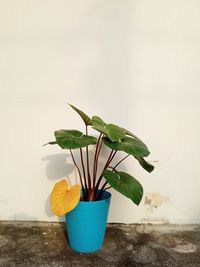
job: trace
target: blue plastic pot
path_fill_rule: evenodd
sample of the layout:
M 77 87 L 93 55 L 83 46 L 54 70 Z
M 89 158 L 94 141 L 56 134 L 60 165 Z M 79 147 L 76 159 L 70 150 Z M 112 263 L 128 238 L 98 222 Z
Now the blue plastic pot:
M 89 253 L 98 251 L 103 245 L 106 227 L 111 196 L 110 192 L 103 192 L 102 200 L 91 202 L 85 202 L 81 201 L 73 210 L 65 215 L 67 234 L 70 247 L 74 250 L 81 253 Z

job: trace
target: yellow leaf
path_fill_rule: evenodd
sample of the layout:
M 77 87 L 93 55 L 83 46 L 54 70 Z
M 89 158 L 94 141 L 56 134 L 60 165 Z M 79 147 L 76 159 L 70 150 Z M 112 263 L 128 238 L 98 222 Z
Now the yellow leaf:
M 79 202 L 80 198 L 80 185 L 75 185 L 70 188 L 69 185 L 65 179 L 62 180 L 56 183 L 51 194 L 51 208 L 55 215 L 56 214 L 58 216 L 62 216 L 69 212 L 75 208 Z

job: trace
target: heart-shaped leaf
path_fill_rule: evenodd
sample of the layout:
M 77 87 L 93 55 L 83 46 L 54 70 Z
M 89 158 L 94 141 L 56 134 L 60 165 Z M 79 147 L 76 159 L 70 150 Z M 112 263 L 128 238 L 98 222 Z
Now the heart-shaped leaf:
M 80 185 L 75 185 L 70 188 L 66 180 L 64 179 L 55 184 L 55 185 L 52 192 L 50 197 L 51 201 L 51 208 L 55 215 L 56 214 L 58 216 L 62 216 L 69 212 L 75 208 L 79 202 L 80 198 L 80 191 L 81 193 Z
M 80 116 L 83 120 L 86 125 L 92 125 L 92 121 L 91 118 L 82 111 L 74 106 L 70 104 L 67 104 L 72 107 L 72 109 L 76 111 Z
M 128 198 L 129 198 L 137 205 L 139 205 L 143 195 L 143 188 L 141 184 L 132 176 L 127 173 L 123 172 L 113 172 L 109 170 L 105 170 L 103 174 L 108 183 L 117 191 L 119 192 Z
M 55 133 L 56 143 L 63 149 L 75 149 L 85 147 L 89 145 L 93 145 L 96 144 L 97 141 L 95 137 L 87 135 L 85 135 L 81 132 L 76 130 L 58 130 L 60 131 L 55 131 Z
M 103 140 L 104 144 L 110 148 L 117 151 L 123 151 L 127 153 L 136 157 L 147 157 L 150 153 L 147 147 L 141 140 L 125 136 L 121 141 L 117 142 L 111 142 L 108 138 L 104 137 Z
M 106 124 L 101 118 L 97 116 L 93 116 L 92 119 L 92 124 L 93 128 L 101 133 L 102 133 L 113 142 L 118 141 L 125 137 L 126 133 L 126 130 L 123 128 L 113 124 Z

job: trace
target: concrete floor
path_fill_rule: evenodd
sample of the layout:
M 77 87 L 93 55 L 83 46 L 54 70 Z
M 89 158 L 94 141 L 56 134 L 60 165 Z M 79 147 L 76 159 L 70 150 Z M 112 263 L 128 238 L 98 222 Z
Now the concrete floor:
M 31 266 L 38 267 L 47 267 L 52 266 L 59 267 L 63 266 L 80 267 L 112 267 L 151 267 L 155 266 L 162 267 L 166 266 L 173 267 L 193 267 L 200 266 L 200 225 L 187 225 L 183 226 L 171 225 L 132 225 L 112 224 L 108 225 L 104 245 L 100 252 L 89 254 L 82 254 L 76 253 L 69 248 L 66 240 L 64 224 L 62 223 L 4 222 L 0 222 L 0 266 L 10 267 L 13 266 L 27 267 Z

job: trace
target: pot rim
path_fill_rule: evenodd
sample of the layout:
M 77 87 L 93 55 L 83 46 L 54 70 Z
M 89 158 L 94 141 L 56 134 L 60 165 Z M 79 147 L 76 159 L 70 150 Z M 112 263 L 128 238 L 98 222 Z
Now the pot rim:
M 110 198 L 111 198 L 112 194 L 110 192 L 106 191 L 104 191 L 102 196 L 103 198 L 103 199 L 92 201 L 85 201 L 81 200 L 80 199 L 79 204 L 82 203 L 92 203 L 90 204 L 94 203 L 98 203 L 97 202 L 99 203 L 104 201 Z M 98 190 L 99 193 L 101 190 Z

